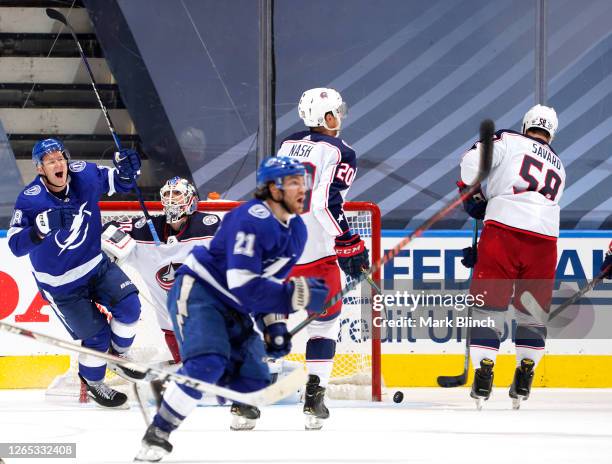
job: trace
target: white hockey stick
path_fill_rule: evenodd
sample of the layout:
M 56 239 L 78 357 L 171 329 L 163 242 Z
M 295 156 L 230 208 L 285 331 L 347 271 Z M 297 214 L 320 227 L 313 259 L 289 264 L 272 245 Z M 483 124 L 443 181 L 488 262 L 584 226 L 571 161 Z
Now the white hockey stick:
M 208 393 L 241 403 L 259 407 L 275 403 L 293 393 L 308 380 L 305 368 L 296 368 L 287 375 L 280 378 L 274 383 L 265 388 L 249 393 L 242 393 L 226 388 L 152 366 L 125 360 L 119 357 L 93 350 L 55 337 L 24 329 L 20 327 L 0 321 L 0 330 L 14 334 L 36 339 L 41 342 L 75 352 L 87 354 L 130 369 L 146 374 L 146 379 L 150 380 L 155 378 L 166 381 L 173 381 L 205 393 Z
M 521 302 L 524 306 L 539 323 L 546 325 L 578 300 L 587 293 L 591 291 L 596 285 L 602 281 L 611 268 L 608 266 L 582 288 L 576 292 L 562 304 L 548 313 L 542 308 L 531 292 L 527 291 L 524 291 L 520 298 Z

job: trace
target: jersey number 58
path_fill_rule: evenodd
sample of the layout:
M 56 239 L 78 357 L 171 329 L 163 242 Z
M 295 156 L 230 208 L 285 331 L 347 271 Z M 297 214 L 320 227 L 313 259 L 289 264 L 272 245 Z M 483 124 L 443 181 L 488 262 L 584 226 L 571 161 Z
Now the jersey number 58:
M 534 167 L 537 171 L 542 172 L 543 164 L 541 161 L 537 160 L 530 156 L 525 155 L 523 162 L 520 169 L 520 176 L 528 183 L 528 187 L 525 189 L 517 189 L 517 187 L 513 187 L 514 193 L 521 193 L 525 191 L 536 191 L 549 200 L 554 201 L 561 185 L 561 177 L 553 170 L 549 168 L 546 172 L 542 188 L 539 188 L 540 184 L 537 178 L 532 175 L 530 171 Z

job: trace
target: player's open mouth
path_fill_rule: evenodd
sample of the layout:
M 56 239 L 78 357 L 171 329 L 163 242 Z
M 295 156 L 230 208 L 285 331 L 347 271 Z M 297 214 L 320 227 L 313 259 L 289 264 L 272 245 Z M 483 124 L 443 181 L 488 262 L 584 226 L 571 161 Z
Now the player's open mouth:
M 54 173 L 55 177 L 59 179 L 62 179 L 64 177 L 64 173 L 63 171 L 59 171 L 59 172 Z

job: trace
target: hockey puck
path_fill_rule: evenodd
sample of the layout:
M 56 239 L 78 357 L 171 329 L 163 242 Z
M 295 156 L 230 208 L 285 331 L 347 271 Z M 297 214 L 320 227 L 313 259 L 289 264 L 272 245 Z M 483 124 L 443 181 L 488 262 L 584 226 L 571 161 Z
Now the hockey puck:
M 393 396 L 393 401 L 396 403 L 400 403 L 403 401 L 404 395 L 401 391 L 396 391 L 394 395 Z

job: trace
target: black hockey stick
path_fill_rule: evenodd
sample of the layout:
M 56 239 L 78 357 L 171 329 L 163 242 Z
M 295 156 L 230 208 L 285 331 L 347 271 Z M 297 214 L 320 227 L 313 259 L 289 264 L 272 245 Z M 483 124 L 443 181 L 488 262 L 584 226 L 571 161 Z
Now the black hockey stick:
M 74 352 L 86 354 L 145 374 L 145 379 L 151 379 L 155 378 L 164 381 L 172 381 L 195 389 L 199 391 L 223 397 L 235 401 L 255 406 L 263 406 L 274 403 L 293 393 L 307 381 L 306 371 L 302 368 L 296 368 L 287 375 L 279 378 L 277 382 L 257 391 L 247 393 L 243 393 L 159 368 L 154 366 L 131 361 L 106 353 L 87 348 L 62 339 L 29 330 L 0 321 L 0 330 L 18 335 L 36 339 L 38 341 Z
M 88 60 L 83 50 L 74 30 L 63 14 L 56 10 L 47 7 L 46 12 L 48 17 L 61 23 L 69 30 L 78 48 L 82 60 L 85 65 L 87 71 L 90 78 L 92 87 L 104 116 L 108 127 L 110 131 L 118 151 L 122 150 L 121 143 L 111 119 L 108 111 L 101 99 L 93 73 Z M 155 229 L 150 216 L 140 189 L 136 183 L 133 184 L 142 210 L 156 246 L 160 245 L 159 237 Z
M 539 321 L 545 325 L 557 317 L 569 307 L 594 288 L 598 283 L 602 282 L 612 266 L 608 266 L 582 288 L 580 289 L 564 302 L 556 308 L 547 314 L 537 301 L 531 292 L 527 291 L 523 292 L 520 298 L 521 302 L 530 313 Z
M 464 363 L 463 371 L 461 374 L 454 376 L 437 376 L 437 382 L 440 387 L 447 388 L 451 388 L 465 385 L 467 382 L 469 367 L 470 328 L 469 325 L 466 331 L 465 340 Z M 478 236 L 478 220 L 474 219 L 472 242 L 472 247 L 476 247 Z M 468 309 L 468 321 L 471 317 L 471 306 Z M 473 267 L 470 270 L 470 280 L 473 272 Z
M 394 258 L 401 250 L 404 247 L 420 236 L 434 224 L 443 218 L 451 211 L 471 195 L 479 188 L 479 184 L 488 176 L 491 167 L 493 144 L 493 137 L 495 130 L 494 121 L 487 119 L 480 124 L 480 136 L 481 144 L 479 170 L 477 177 L 469 188 L 444 206 L 406 237 L 399 242 L 381 258 L 375 257 L 376 260 L 368 271 L 351 280 L 347 285 L 331 298 L 325 306 L 326 309 L 330 308 L 339 301 L 348 293 L 369 276 Z M 292 337 L 312 322 L 318 318 L 318 314 L 312 314 L 294 327 L 289 333 Z

